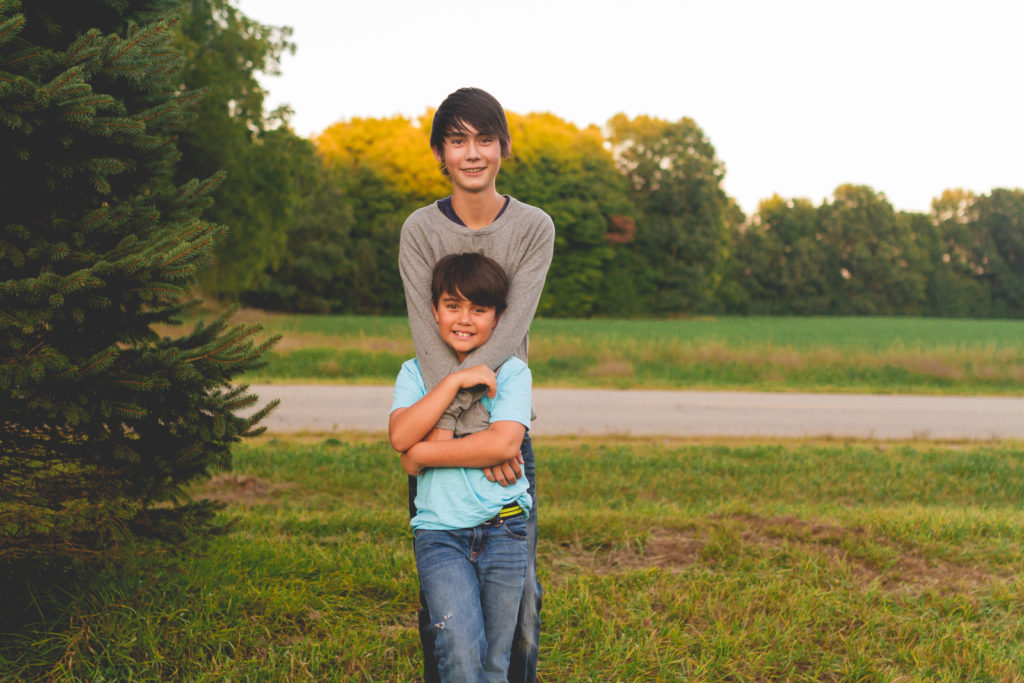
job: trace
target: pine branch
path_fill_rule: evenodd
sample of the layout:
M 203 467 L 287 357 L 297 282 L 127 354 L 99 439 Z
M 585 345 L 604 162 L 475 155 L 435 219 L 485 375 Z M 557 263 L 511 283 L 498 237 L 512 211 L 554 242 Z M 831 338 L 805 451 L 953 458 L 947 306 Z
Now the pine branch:
M 100 53 L 102 46 L 97 44 L 101 39 L 102 34 L 97 30 L 93 30 L 84 34 L 71 45 L 66 52 L 62 63 L 66 66 L 70 66 L 76 62 L 82 62 L 94 58 Z
M 148 39 L 165 31 L 167 27 L 158 24 L 147 32 L 128 42 L 121 51 L 109 58 L 108 62 L 112 64 L 135 48 L 143 44 Z
M 26 17 L 22 14 L 17 14 L 0 23 L 0 46 L 13 39 L 24 27 L 26 23 Z

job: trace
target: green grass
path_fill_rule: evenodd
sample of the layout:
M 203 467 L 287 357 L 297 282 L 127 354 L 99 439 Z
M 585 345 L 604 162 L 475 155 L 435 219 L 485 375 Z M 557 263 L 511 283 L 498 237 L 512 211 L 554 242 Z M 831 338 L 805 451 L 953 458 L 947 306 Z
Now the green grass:
M 630 320 L 537 318 L 532 326 L 533 336 L 583 340 L 594 337 L 602 341 L 619 340 L 681 341 L 735 345 L 767 344 L 806 350 L 824 346 L 858 350 L 885 351 L 895 346 L 922 349 L 1020 349 L 1024 320 L 950 319 L 899 317 L 815 317 L 769 316 L 729 317 L 706 316 L 680 319 L 646 319 Z M 347 338 L 355 337 L 397 339 L 409 339 L 406 316 L 288 315 L 245 309 L 238 318 L 260 322 L 272 333 L 310 334 Z
M 1024 391 L 1024 321 L 885 318 L 712 317 L 678 320 L 536 320 L 532 328 L 530 362 L 536 386 L 838 392 L 1021 395 Z M 267 356 L 268 366 L 246 377 L 251 382 L 299 382 L 392 383 L 401 361 L 414 354 L 405 317 L 271 315 L 247 310 L 242 318 L 262 322 L 270 333 L 283 334 L 283 341 Z
M 537 442 L 541 525 L 539 560 L 544 596 L 541 680 L 1013 681 L 1024 671 L 1024 451 L 1019 444 L 961 445 L 824 444 L 732 445 L 630 441 L 552 442 Z M 224 517 L 237 519 L 232 532 L 177 556 L 146 545 L 91 580 L 91 589 L 70 585 L 62 593 L 38 594 L 25 626 L 0 636 L 0 670 L 11 680 L 254 680 L 415 680 L 420 654 L 415 622 L 416 580 L 407 522 L 404 477 L 386 444 L 328 441 L 317 443 L 271 441 L 237 448 L 235 469 L 196 490 L 228 502 Z

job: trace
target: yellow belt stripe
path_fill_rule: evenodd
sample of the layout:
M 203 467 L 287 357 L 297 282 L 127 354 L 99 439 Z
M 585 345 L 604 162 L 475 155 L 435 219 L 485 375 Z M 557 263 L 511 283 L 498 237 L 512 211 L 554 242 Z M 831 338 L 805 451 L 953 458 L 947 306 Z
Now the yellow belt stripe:
M 516 515 L 522 513 L 522 508 L 517 505 L 515 507 L 511 507 L 506 509 L 502 509 L 499 514 L 500 518 L 504 518 Z

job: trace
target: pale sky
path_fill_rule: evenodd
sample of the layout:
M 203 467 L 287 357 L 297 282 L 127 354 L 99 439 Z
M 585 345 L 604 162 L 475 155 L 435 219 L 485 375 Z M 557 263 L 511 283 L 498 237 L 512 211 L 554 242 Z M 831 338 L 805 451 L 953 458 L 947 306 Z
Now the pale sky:
M 474 85 L 493 93 L 509 112 L 549 111 L 580 126 L 603 125 L 617 112 L 675 120 L 689 116 L 703 129 L 726 166 L 725 189 L 748 214 L 772 194 L 822 201 L 841 183 L 867 184 L 884 193 L 898 210 L 926 211 L 943 189 L 964 188 L 983 194 L 996 187 L 1024 187 L 1024 1 L 1020 0 L 778 0 L 538 0 L 459 2 L 412 0 L 328 1 L 322 0 L 236 0 L 243 13 L 265 24 L 293 26 L 298 51 L 283 61 L 283 76 L 262 79 L 269 92 L 268 109 L 287 102 L 296 111 L 292 123 L 299 135 L 315 135 L 336 121 L 358 117 L 419 116 L 458 87 Z

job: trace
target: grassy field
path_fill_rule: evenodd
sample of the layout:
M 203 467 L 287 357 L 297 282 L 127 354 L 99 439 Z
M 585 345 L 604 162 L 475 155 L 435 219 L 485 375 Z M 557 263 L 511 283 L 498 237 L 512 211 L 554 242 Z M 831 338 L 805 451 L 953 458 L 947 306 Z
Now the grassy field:
M 741 389 L 771 391 L 818 391 L 947 394 L 1024 394 L 1024 321 L 881 318 L 712 317 L 676 320 L 536 320 L 532 329 L 530 360 L 536 386 L 682 389 Z M 255 382 L 330 382 L 391 384 L 401 362 L 414 354 L 405 317 L 280 315 L 246 309 L 238 319 L 263 324 L 269 333 L 283 334 L 282 342 L 268 355 L 269 365 L 246 378 Z
M 1015 681 L 1024 669 L 1024 450 L 1018 445 L 820 443 L 747 444 L 561 441 L 537 443 L 541 532 L 538 557 L 545 596 L 540 674 L 547 681 L 673 680 L 902 681 Z M 31 592 L 22 628 L 0 636 L 0 677 L 6 680 L 415 681 L 420 653 L 415 625 L 416 580 L 405 509 L 405 482 L 393 454 L 382 441 L 264 442 L 237 448 L 235 470 L 201 486 L 195 493 L 226 501 L 225 519 L 235 519 L 233 531 L 176 556 L 156 546 L 143 546 L 83 584 L 68 583 L 60 592 Z

